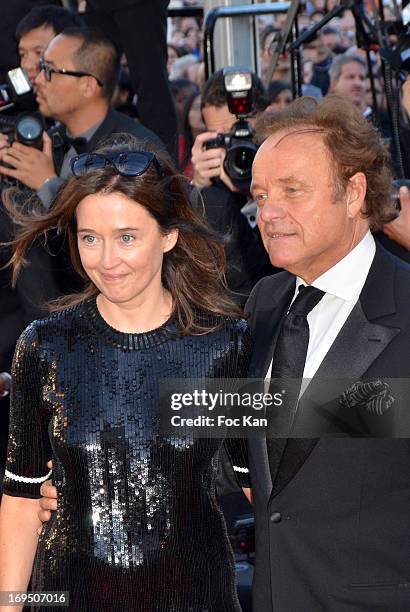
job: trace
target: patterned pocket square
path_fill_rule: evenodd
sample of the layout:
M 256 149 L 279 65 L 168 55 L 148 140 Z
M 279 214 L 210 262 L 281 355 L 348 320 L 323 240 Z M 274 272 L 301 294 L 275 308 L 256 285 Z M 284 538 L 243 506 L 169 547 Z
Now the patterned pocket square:
M 386 382 L 379 380 L 365 382 L 359 381 L 352 384 L 349 388 L 344 391 L 339 400 L 339 405 L 343 408 L 348 408 L 363 409 L 370 414 L 376 416 L 381 416 L 389 410 L 395 402 L 395 398 L 391 395 L 389 386 Z

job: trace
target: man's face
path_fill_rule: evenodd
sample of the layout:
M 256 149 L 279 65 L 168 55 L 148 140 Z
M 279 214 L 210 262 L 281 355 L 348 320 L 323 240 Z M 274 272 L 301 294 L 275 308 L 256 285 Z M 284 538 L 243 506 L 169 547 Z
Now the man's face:
M 211 106 L 205 106 L 202 111 L 204 122 L 208 131 L 215 131 L 219 133 L 228 133 L 231 129 L 236 120 L 236 116 L 230 112 L 227 104 L 221 107 Z
M 365 103 L 365 94 L 366 72 L 365 67 L 355 61 L 342 65 L 341 73 L 339 77 L 332 85 L 332 91 L 349 99 L 357 106 L 363 106 Z
M 20 59 L 20 65 L 22 69 L 26 71 L 31 83 L 34 85 L 34 82 L 40 71 L 39 61 L 48 45 L 55 36 L 53 28 L 46 26 L 35 28 L 21 36 L 18 47 Z
M 41 71 L 36 79 L 37 93 L 37 100 L 40 112 L 46 116 L 55 118 L 65 124 L 69 118 L 82 105 L 82 87 L 81 78 L 69 75 L 52 73 L 50 82 L 46 81 L 44 71 Z M 80 44 L 78 40 L 59 35 L 51 41 L 44 54 L 44 61 L 51 67 L 57 69 L 64 69 L 74 71 L 78 70 L 73 61 L 73 57 Z
M 333 51 L 334 48 L 339 44 L 340 44 L 340 36 L 338 32 L 330 32 L 326 33 L 323 33 L 321 37 L 321 41 L 322 43 L 328 50 Z
M 346 196 L 339 201 L 334 200 L 334 181 L 329 153 L 319 133 L 291 133 L 282 131 L 269 137 L 258 150 L 253 165 L 251 192 L 258 207 L 258 224 L 265 247 L 274 266 L 283 268 L 299 276 L 309 283 L 333 266 L 351 250 L 360 228 L 358 219 L 349 216 Z

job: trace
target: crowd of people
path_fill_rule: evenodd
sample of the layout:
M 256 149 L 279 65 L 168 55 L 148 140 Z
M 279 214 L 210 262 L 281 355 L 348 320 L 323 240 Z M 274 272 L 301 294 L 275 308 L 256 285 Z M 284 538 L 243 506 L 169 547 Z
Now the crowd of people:
M 238 119 L 230 107 L 223 68 L 205 80 L 202 16 L 168 17 L 168 8 L 201 7 L 200 1 L 180 0 L 91 0 L 50 4 L 41 1 L 22 14 L 23 1 L 11 26 L 20 63 L 32 86 L 33 97 L 0 116 L 0 490 L 0 591 L 70 592 L 70 610 L 135 610 L 141 612 L 239 612 L 233 557 L 216 493 L 242 490 L 254 507 L 256 522 L 254 612 L 408 610 L 408 552 L 397 552 L 407 537 L 409 428 L 404 388 L 378 387 L 381 378 L 408 380 L 410 245 L 410 192 L 405 186 L 393 194 L 392 134 L 381 55 L 357 47 L 356 20 L 348 9 L 306 40 L 301 49 L 302 97 L 294 99 L 289 52 L 280 56 L 270 82 L 266 83 L 276 42 L 285 25 L 286 13 L 256 18 L 258 61 L 251 78 L 252 109 L 247 118 L 257 145 L 250 183 L 239 185 L 226 166 L 227 148 L 217 136 L 230 134 Z M 282 415 L 273 415 L 261 438 L 165 438 L 158 427 L 161 379 L 245 379 L 313 379 Z M 22 141 L 10 126 L 22 109 L 42 123 L 41 143 Z M 298 19 L 300 29 L 308 28 L 339 4 L 336 0 L 311 0 L 303 4 Z M 404 76 L 399 97 L 404 166 L 407 160 L 410 111 L 410 76 Z M 355 385 L 328 397 L 319 387 L 318 379 L 349 379 Z M 385 19 L 395 19 L 393 7 L 385 6 Z M 378 380 L 366 387 L 356 381 L 363 377 Z

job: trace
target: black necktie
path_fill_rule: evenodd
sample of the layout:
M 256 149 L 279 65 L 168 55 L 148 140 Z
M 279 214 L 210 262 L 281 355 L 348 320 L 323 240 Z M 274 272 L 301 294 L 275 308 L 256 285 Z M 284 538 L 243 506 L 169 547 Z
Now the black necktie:
M 289 432 L 297 406 L 304 369 L 309 341 L 309 325 L 307 319 L 308 314 L 322 299 L 324 292 L 312 286 L 300 285 L 299 292 L 288 312 L 283 318 L 274 353 L 272 365 L 270 393 L 281 392 L 285 390 L 283 409 L 276 407 L 276 414 L 272 414 L 268 422 L 267 443 L 269 460 L 272 477 L 276 475 L 277 470 L 286 442 L 286 436 Z M 279 434 L 282 438 L 272 437 Z

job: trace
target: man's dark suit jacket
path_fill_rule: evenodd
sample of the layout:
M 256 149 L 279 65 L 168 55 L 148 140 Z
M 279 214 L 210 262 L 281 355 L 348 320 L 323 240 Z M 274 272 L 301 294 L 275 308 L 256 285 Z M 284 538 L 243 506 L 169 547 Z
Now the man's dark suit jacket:
M 254 584 L 254 611 L 262 612 L 408 612 L 410 608 L 410 441 L 406 439 L 361 438 L 349 436 L 341 427 L 338 437 L 317 439 L 289 439 L 276 473 L 271 475 L 265 439 L 249 440 L 249 464 L 254 500 L 256 548 L 256 562 Z M 314 387 L 317 378 L 402 377 L 408 379 L 410 374 L 410 267 L 378 246 L 375 257 L 359 300 L 310 384 Z M 255 344 L 255 352 L 250 373 L 251 377 L 265 377 L 272 356 L 275 332 L 293 296 L 296 278 L 285 272 L 260 280 L 248 301 L 246 309 L 250 314 Z M 319 435 L 327 433 L 321 422 Z
M 127 133 L 135 137 L 144 142 L 150 143 L 164 149 L 164 146 L 160 139 L 150 130 L 143 125 L 138 121 L 128 116 L 118 112 L 114 108 L 110 107 L 105 118 L 91 139 L 87 144 L 86 149 L 87 152 L 95 151 L 109 136 L 119 133 Z M 65 152 L 63 148 L 53 146 L 53 150 L 54 162 L 57 174 L 60 172 Z M 54 131 L 59 131 L 65 127 L 61 126 Z M 59 139 L 55 140 L 58 144 Z

